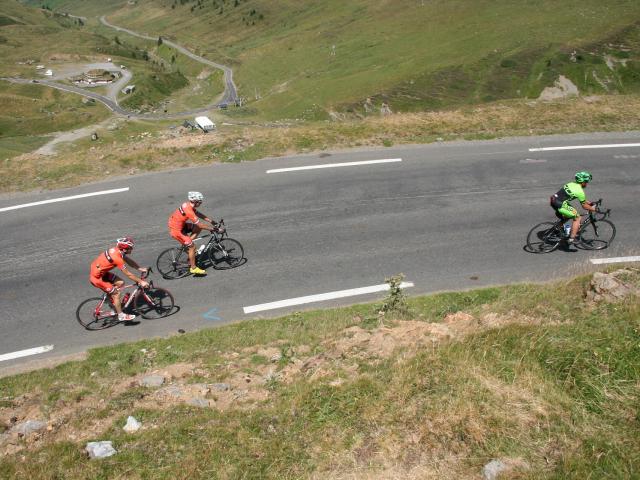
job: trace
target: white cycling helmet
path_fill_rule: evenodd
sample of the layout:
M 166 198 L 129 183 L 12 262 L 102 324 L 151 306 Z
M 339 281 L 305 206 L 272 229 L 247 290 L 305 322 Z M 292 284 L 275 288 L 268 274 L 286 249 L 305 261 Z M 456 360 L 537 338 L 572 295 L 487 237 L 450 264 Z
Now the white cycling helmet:
M 192 191 L 188 193 L 188 200 L 193 202 L 195 201 L 202 202 L 204 197 L 202 193 L 200 192 L 194 191 Z

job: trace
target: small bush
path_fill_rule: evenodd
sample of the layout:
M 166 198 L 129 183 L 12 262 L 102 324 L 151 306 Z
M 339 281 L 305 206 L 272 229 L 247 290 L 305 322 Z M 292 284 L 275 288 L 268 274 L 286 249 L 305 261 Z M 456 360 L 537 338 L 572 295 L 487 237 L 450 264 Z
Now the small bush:
M 385 313 L 395 313 L 404 314 L 408 312 L 408 306 L 406 296 L 400 287 L 404 278 L 404 274 L 399 274 L 386 279 L 384 280 L 390 287 L 388 296 L 384 299 L 383 303 L 379 311 Z

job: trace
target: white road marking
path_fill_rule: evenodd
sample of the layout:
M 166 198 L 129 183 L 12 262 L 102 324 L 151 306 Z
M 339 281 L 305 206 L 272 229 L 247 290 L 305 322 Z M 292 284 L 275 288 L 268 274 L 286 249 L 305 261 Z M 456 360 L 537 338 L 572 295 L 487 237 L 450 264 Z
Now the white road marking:
M 533 148 L 529 148 L 530 152 L 544 151 L 567 150 L 590 149 L 616 148 L 621 148 L 636 147 L 640 146 L 640 143 L 630 143 L 628 144 L 615 144 L 593 145 L 587 145 L 565 146 L 555 147 Z
M 390 286 L 386 284 L 350 289 L 306 296 L 245 307 L 244 306 L 244 314 L 298 305 L 333 299 L 342 298 L 389 290 Z M 401 288 L 409 288 L 415 285 L 411 282 L 402 282 L 400 285 Z
M 306 170 L 329 168 L 346 167 L 355 166 L 385 163 L 400 162 L 403 160 L 400 158 L 396 158 L 392 159 L 386 159 L 350 162 L 315 165 L 296 167 L 275 169 L 267 170 L 266 172 L 267 174 L 274 173 L 279 173 L 295 171 Z
M 14 352 L 0 355 L 0 362 L 19 358 L 32 355 L 44 353 L 53 350 L 54 345 L 47 345 L 28 349 Z
M 548 161 L 545 159 L 531 159 L 527 158 L 527 159 L 520 160 L 520 163 L 526 164 L 531 163 L 545 163 Z
M 602 264 L 617 263 L 636 262 L 640 261 L 640 256 L 630 256 L 628 257 L 615 257 L 595 259 L 590 259 L 590 262 L 594 264 Z
M 128 191 L 129 187 L 122 188 L 102 191 L 101 191 L 58 198 L 34 202 L 6 207 L 0 208 L 0 212 L 8 211 L 40 205 L 84 198 L 93 196 L 97 196 Z

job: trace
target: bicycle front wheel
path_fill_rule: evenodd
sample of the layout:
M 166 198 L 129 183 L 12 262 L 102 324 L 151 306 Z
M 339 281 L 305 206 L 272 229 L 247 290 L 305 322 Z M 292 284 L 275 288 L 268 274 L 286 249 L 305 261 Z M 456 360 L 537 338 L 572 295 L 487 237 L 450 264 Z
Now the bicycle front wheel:
M 548 253 L 557 249 L 562 239 L 562 231 L 558 228 L 554 222 L 542 222 L 531 229 L 527 237 L 527 251 L 534 253 Z
M 614 238 L 616 233 L 615 225 L 610 220 L 599 220 L 586 226 L 585 230 L 580 233 L 580 245 L 587 250 L 598 250 L 607 248 Z
M 219 243 L 213 243 L 209 249 L 209 258 L 214 269 L 221 270 L 234 268 L 240 264 L 244 258 L 244 251 L 242 245 L 236 240 L 229 238 L 224 238 L 219 241 Z
M 76 311 L 76 317 L 79 323 L 87 330 L 100 330 L 108 328 L 118 323 L 118 315 L 108 302 L 103 302 L 102 298 L 96 297 L 83 301 L 78 307 Z
M 145 319 L 156 319 L 165 317 L 171 314 L 174 308 L 174 299 L 171 293 L 164 288 L 152 287 L 139 292 L 135 300 L 135 311 Z
M 177 279 L 188 276 L 190 267 L 188 253 L 183 249 L 174 247 L 164 251 L 158 256 L 156 264 L 158 270 L 165 279 Z

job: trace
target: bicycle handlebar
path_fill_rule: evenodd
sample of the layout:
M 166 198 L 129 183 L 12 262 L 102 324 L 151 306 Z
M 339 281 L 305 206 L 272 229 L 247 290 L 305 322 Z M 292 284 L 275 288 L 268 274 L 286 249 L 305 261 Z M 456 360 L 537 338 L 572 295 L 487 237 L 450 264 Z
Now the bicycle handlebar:
M 591 204 L 596 207 L 596 211 L 595 212 L 589 211 L 589 216 L 590 216 L 595 219 L 595 215 L 600 215 L 600 220 L 605 218 L 610 214 L 611 210 L 612 209 L 602 210 L 600 209 L 603 199 L 601 198 Z
M 193 240 L 195 242 L 208 238 L 212 236 L 213 236 L 214 231 L 216 233 L 222 234 L 226 233 L 226 228 L 224 223 L 224 219 L 221 219 L 220 222 L 215 223 L 214 228 L 210 233 L 204 234 L 200 236 Z

